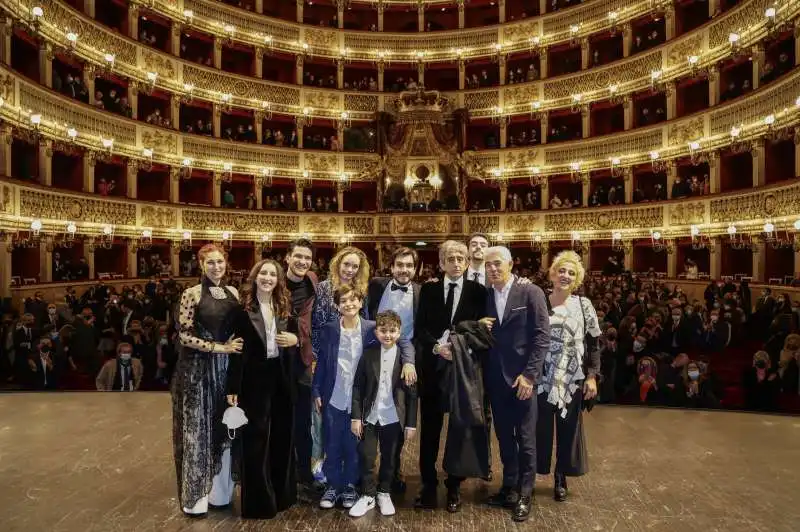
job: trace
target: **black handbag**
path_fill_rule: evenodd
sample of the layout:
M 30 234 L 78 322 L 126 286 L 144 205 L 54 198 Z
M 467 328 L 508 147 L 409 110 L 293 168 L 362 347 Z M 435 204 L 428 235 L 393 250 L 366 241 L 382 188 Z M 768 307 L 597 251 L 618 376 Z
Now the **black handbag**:
M 580 305 L 583 318 L 584 328 L 584 346 L 583 369 L 584 375 L 588 376 L 588 368 L 591 364 L 591 354 L 597 347 L 597 338 L 593 337 L 588 333 L 585 313 L 583 307 L 582 302 L 579 300 Z M 589 412 L 593 409 L 597 401 L 597 396 L 589 400 L 582 399 L 582 410 Z

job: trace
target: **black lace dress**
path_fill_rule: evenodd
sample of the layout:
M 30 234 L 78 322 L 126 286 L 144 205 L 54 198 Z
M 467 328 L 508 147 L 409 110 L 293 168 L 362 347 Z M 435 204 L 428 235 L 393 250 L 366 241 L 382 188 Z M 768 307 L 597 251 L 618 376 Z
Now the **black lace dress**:
M 221 418 L 226 407 L 225 387 L 228 364 L 228 354 L 213 353 L 214 343 L 224 343 L 233 335 L 235 318 L 239 309 L 239 303 L 234 291 L 222 284 L 216 286 L 206 276 L 201 283 L 184 291 L 178 316 L 182 349 L 176 366 L 172 384 L 173 416 L 173 444 L 180 503 L 185 508 L 193 508 L 198 501 L 210 493 L 214 476 L 221 471 L 223 451 L 231 445 Z

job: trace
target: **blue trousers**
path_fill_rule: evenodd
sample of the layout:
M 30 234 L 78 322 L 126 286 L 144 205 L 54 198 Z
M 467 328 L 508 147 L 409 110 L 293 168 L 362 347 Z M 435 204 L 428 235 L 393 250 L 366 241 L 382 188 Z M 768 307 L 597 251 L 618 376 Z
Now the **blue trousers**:
M 326 404 L 323 415 L 323 444 L 325 455 L 323 466 L 323 471 L 327 479 L 328 485 L 339 492 L 344 490 L 349 485 L 358 486 L 360 473 L 358 447 L 359 441 L 351 431 L 351 414 Z
M 516 390 L 508 386 L 502 378 L 491 380 L 488 387 L 495 430 L 499 444 L 501 461 L 503 465 L 503 486 L 520 490 L 521 495 L 530 495 L 535 485 L 537 405 L 537 398 L 535 394 L 525 402 L 516 398 Z

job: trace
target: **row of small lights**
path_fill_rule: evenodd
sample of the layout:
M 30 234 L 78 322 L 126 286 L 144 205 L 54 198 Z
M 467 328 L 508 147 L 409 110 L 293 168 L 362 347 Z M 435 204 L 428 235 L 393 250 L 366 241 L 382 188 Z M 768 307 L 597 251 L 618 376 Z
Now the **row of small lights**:
M 664 76 L 664 70 L 653 70 L 650 76 L 652 83 L 660 81 Z M 773 6 L 765 10 L 765 17 L 773 22 L 778 14 Z M 423 61 L 428 54 L 428 51 L 415 51 L 410 54 L 418 61 Z M 115 55 L 111 53 L 104 53 L 104 59 L 111 69 L 115 63 Z M 608 86 L 609 97 L 616 97 L 620 84 L 614 83 Z M 729 42 L 732 47 L 736 46 L 741 36 L 737 33 L 729 33 Z M 147 71 L 146 76 L 147 80 L 154 86 L 158 78 L 158 73 Z M 537 112 L 542 110 L 542 101 L 531 101 L 530 106 L 531 112 Z M 687 58 L 689 66 L 693 68 L 700 62 L 700 56 L 692 55 Z M 223 103 L 231 104 L 233 96 L 229 93 L 220 93 L 219 97 Z M 391 58 L 392 52 L 386 50 L 375 52 L 380 60 Z M 35 19 L 41 18 L 44 14 L 41 7 L 35 6 L 31 11 Z M 502 105 L 494 108 L 494 113 L 500 117 L 511 113 L 502 107 Z M 77 43 L 78 36 L 74 32 L 68 31 L 67 38 L 73 46 Z M 195 88 L 194 84 L 184 82 L 183 87 L 185 92 L 191 95 Z M 574 104 L 579 105 L 583 99 L 583 94 L 573 94 L 571 97 Z M 310 107 L 304 107 L 301 111 L 304 117 L 308 117 L 312 115 L 314 109 Z M 341 111 L 338 118 L 343 121 L 350 120 L 351 114 L 346 111 Z M 459 58 L 466 54 L 468 49 L 457 48 L 452 50 Z M 530 38 L 531 45 L 538 46 L 543 38 L 536 36 Z M 261 101 L 261 107 L 266 111 L 271 111 L 271 102 Z M 580 31 L 580 25 L 575 24 L 570 27 L 570 33 L 574 35 Z M 225 32 L 231 34 L 236 32 L 235 27 L 231 25 L 225 25 Z M 347 57 L 351 52 L 349 48 L 344 48 L 340 50 L 341 57 Z M 496 42 L 493 46 L 495 51 L 499 53 L 505 45 Z M 618 19 L 618 13 L 613 11 L 609 13 L 609 20 L 614 20 Z M 184 15 L 190 19 L 194 16 L 191 10 L 185 10 Z M 309 48 L 307 43 L 297 43 L 306 52 Z M 271 36 L 265 36 L 265 42 L 270 45 L 273 41 Z M 506 47 L 511 46 L 507 42 Z

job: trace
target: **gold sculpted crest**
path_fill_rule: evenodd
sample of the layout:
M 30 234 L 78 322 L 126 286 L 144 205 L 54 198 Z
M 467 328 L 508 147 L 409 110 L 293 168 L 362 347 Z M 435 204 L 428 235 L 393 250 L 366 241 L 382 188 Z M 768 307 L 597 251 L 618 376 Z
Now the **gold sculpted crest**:
M 447 216 L 399 216 L 394 218 L 395 233 L 403 234 L 447 233 Z

